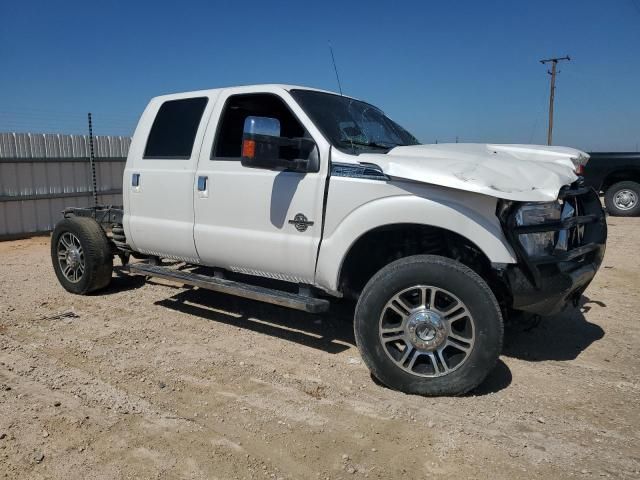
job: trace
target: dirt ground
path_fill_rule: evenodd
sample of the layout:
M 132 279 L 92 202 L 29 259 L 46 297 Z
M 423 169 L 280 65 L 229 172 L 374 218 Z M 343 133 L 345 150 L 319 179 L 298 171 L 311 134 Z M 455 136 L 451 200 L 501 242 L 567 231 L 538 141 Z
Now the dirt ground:
M 50 265 L 48 237 L 0 243 L 0 475 L 9 478 L 117 479 L 122 478 L 296 479 L 397 478 L 640 478 L 640 257 L 638 253 L 640 219 L 609 218 L 610 240 L 603 267 L 584 297 L 582 308 L 543 320 L 538 326 L 518 324 L 507 327 L 504 352 L 496 369 L 479 389 L 463 398 L 425 398 L 401 394 L 376 384 L 361 361 L 354 342 L 348 309 L 340 308 L 325 316 L 314 316 L 159 282 L 143 284 L 139 277 L 117 276 L 108 291 L 84 298 L 66 293 L 58 284 Z

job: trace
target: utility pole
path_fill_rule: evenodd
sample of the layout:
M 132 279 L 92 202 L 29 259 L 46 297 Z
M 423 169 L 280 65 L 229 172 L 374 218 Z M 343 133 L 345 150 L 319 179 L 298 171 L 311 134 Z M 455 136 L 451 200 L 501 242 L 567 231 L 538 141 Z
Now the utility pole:
M 550 89 L 549 106 L 549 114 L 548 129 L 547 144 L 552 145 L 553 120 L 554 110 L 555 84 L 556 77 L 557 71 L 557 65 L 559 61 L 570 61 L 570 57 L 568 56 L 552 58 L 540 60 L 540 63 L 544 64 L 551 63 L 552 65 L 551 71 L 546 72 L 551 75 Z

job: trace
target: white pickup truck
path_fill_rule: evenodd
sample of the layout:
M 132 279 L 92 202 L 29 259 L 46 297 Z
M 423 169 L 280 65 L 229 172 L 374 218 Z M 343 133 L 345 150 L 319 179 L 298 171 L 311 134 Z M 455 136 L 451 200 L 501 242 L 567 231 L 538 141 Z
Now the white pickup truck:
M 578 301 L 595 274 L 605 253 L 606 220 L 597 193 L 582 185 L 578 174 L 589 155 L 571 148 L 522 145 L 463 144 L 421 145 L 412 135 L 371 104 L 326 91 L 287 85 L 255 85 L 167 95 L 152 99 L 139 120 L 129 151 L 123 182 L 123 207 L 68 208 L 52 234 L 51 252 L 54 269 L 64 289 L 80 295 L 106 287 L 111 280 L 114 256 L 119 256 L 132 274 L 161 277 L 185 284 L 315 313 L 326 311 L 332 298 L 346 297 L 357 300 L 354 317 L 355 338 L 365 363 L 381 382 L 403 392 L 427 395 L 457 395 L 471 390 L 483 381 L 501 353 L 504 317 L 518 311 L 551 315 Z M 143 261 L 129 262 L 130 255 Z

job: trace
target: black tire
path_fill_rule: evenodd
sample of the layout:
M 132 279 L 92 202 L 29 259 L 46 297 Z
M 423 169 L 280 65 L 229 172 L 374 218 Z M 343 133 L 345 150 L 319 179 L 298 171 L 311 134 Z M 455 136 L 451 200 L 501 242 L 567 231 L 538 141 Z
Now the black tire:
M 113 266 L 113 257 L 109 242 L 104 231 L 94 219 L 85 217 L 70 217 L 62 220 L 57 224 L 52 234 L 51 249 L 51 258 L 56 275 L 61 285 L 69 292 L 82 295 L 107 287 L 111 281 Z M 84 267 L 81 273 L 79 269 L 73 269 L 78 272 L 77 279 L 71 280 L 65 273 L 62 266 L 69 267 L 67 260 L 59 258 L 59 253 L 62 257 L 67 250 L 64 244 L 70 239 L 77 239 L 82 252 L 82 260 Z M 64 242 L 60 239 L 64 238 Z
M 398 260 L 386 266 L 373 276 L 364 289 L 356 307 L 354 326 L 356 342 L 364 361 L 374 376 L 386 386 L 406 393 L 431 396 L 446 395 L 461 395 L 477 387 L 494 367 L 502 349 L 503 333 L 502 314 L 495 296 L 484 280 L 471 269 L 458 262 L 444 257 L 429 255 L 417 255 Z M 473 327 L 474 339 L 464 359 L 451 371 L 440 376 L 424 376 L 406 371 L 391 359 L 381 339 L 382 315 L 388 301 L 401 292 L 417 285 L 434 287 L 447 297 L 445 291 L 456 297 L 470 314 L 464 321 L 471 320 Z M 448 369 L 439 364 L 443 372 Z
M 605 193 L 605 205 L 610 215 L 628 217 L 640 215 L 640 183 L 632 181 L 620 181 L 608 187 Z M 630 204 L 626 207 L 622 201 L 623 199 Z M 625 195 L 626 192 L 626 197 L 616 198 L 620 195 Z

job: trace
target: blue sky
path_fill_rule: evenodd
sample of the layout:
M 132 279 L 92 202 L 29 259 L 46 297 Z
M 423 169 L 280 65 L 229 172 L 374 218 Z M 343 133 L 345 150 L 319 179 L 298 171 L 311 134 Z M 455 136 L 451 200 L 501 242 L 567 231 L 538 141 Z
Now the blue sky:
M 522 143 L 545 143 L 549 77 L 538 59 L 571 54 L 572 62 L 562 65 L 557 84 L 555 143 L 591 150 L 635 150 L 640 142 L 640 0 L 384 1 L 350 1 L 290 2 L 271 0 L 152 2 L 53 2 L 3 1 L 0 31 L 0 131 L 85 132 L 86 112 L 92 110 L 97 134 L 130 134 L 149 97 L 164 93 L 238 84 L 273 82 L 293 83 L 337 90 L 327 40 L 333 44 L 344 93 L 375 103 L 424 142 L 455 141 Z

